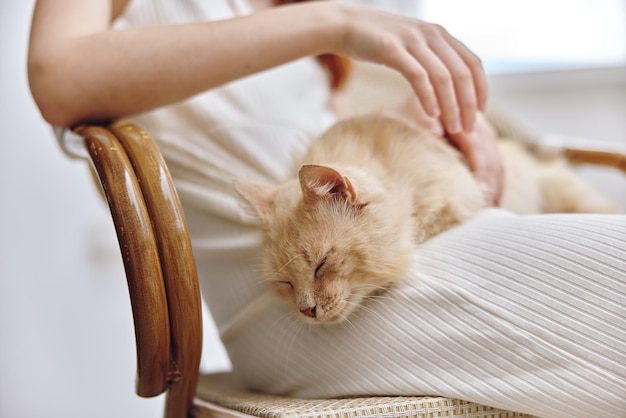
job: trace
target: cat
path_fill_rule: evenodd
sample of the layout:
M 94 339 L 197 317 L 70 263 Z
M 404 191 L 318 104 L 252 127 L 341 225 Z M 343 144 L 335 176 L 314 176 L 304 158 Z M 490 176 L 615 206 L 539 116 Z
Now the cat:
M 389 288 L 409 266 L 414 249 L 422 242 L 470 218 L 485 206 L 483 193 L 458 151 L 442 139 L 393 117 L 378 114 L 348 118 L 338 122 L 313 142 L 296 176 L 280 186 L 237 180 L 234 187 L 256 210 L 262 221 L 264 236 L 262 259 L 265 278 L 274 292 L 295 310 L 299 317 L 310 323 L 334 323 L 344 321 L 365 298 Z M 555 212 L 619 212 L 618 206 L 599 195 L 574 175 L 561 160 L 542 164 L 516 142 L 501 140 L 499 144 L 507 174 L 501 207 L 520 213 Z

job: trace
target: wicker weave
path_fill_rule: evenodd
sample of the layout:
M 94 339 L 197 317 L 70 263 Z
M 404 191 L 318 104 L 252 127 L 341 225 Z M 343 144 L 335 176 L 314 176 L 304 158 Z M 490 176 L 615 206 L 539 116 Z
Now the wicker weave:
M 209 402 L 250 415 L 267 418 L 375 418 L 397 418 L 404 417 L 427 418 L 453 417 L 476 418 L 505 418 L 532 417 L 529 415 L 512 412 L 460 400 L 438 397 L 373 397 L 334 399 L 306 399 L 277 396 L 248 392 L 238 388 L 229 379 L 202 376 L 198 386 L 198 397 Z

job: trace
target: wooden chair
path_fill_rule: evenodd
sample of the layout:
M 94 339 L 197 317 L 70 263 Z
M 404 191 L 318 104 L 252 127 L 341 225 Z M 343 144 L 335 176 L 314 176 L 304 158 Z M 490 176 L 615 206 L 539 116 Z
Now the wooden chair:
M 137 362 L 136 392 L 139 396 L 148 397 L 166 393 L 165 418 L 201 417 L 346 417 L 351 416 L 368 417 L 397 416 L 428 417 L 522 417 L 526 415 L 459 400 L 436 397 L 387 397 L 308 400 L 266 395 L 247 392 L 226 376 L 200 376 L 198 371 L 202 345 L 201 302 L 194 257 L 182 209 L 164 160 L 149 136 L 139 128 L 129 124 L 115 123 L 109 126 L 81 126 L 61 136 L 63 147 L 72 154 L 81 154 L 92 162 L 110 208 L 123 258 L 132 305 L 136 336 Z M 564 154 L 578 163 L 587 161 L 614 166 L 626 172 L 626 153 L 567 149 Z

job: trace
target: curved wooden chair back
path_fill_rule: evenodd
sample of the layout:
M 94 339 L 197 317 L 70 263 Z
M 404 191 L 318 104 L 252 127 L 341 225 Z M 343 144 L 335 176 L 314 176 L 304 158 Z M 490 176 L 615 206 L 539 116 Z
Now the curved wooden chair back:
M 151 138 L 137 126 L 124 123 L 116 123 L 107 127 L 95 126 L 79 126 L 73 130 L 79 137 L 74 137 L 87 151 L 87 157 L 92 163 L 110 208 L 122 254 L 130 295 L 136 335 L 137 355 L 137 374 L 136 391 L 139 396 L 150 397 L 166 392 L 165 418 L 173 418 L 223 416 L 252 416 L 229 409 L 239 402 L 241 411 L 250 411 L 253 404 L 263 402 L 263 409 L 273 400 L 284 409 L 286 398 L 236 393 L 235 398 L 223 403 L 205 395 L 204 400 L 195 399 L 202 342 L 202 319 L 200 294 L 195 263 L 187 227 L 181 206 L 166 164 Z M 560 151 L 574 163 L 606 164 L 626 172 L 626 153 L 569 148 Z M 463 411 L 474 407 L 472 416 L 511 417 L 524 415 L 442 398 L 438 399 Z M 433 398 L 410 398 L 411 410 L 415 410 L 415 405 L 433 405 Z M 498 130 L 510 138 L 516 133 L 500 122 Z M 484 409 L 484 414 L 478 414 L 476 407 Z M 291 415 L 265 414 L 269 416 L 295 416 Z M 464 413 L 444 416 L 468 416 Z M 337 412 L 337 405 L 332 403 L 333 411 Z
M 127 277 L 135 328 L 137 353 L 137 395 L 145 397 L 155 396 L 167 391 L 165 417 L 187 417 L 192 410 L 197 382 L 202 343 L 202 320 L 200 294 L 192 248 L 183 212 L 167 167 L 159 151 L 144 131 L 130 124 L 114 124 L 106 128 L 95 126 L 81 126 L 75 129 L 76 133 L 84 138 L 86 148 L 99 179 L 113 218 Z

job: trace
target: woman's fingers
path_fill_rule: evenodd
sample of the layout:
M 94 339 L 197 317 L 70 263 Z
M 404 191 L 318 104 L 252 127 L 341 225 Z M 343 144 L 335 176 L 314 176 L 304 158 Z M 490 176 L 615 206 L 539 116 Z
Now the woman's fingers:
M 407 50 L 402 48 L 389 53 L 384 63 L 389 67 L 401 73 L 411 85 L 417 97 L 421 104 L 421 108 L 429 117 L 438 118 L 441 114 L 438 98 L 431 82 L 429 72 L 422 62 L 416 60 L 412 54 Z
M 479 60 L 472 58 L 473 54 L 462 44 L 457 41 L 438 25 L 431 25 L 423 32 L 428 35 L 424 42 L 417 42 L 413 45 L 409 45 L 409 50 L 416 60 L 420 61 L 427 71 L 441 107 L 441 119 L 448 132 L 457 133 L 461 131 L 470 132 L 474 126 L 477 110 L 479 110 L 478 97 L 482 100 L 486 100 L 486 79 Z
M 352 5 L 342 5 L 351 12 L 340 40 L 338 52 L 356 58 L 378 63 L 389 67 L 401 73 L 409 82 L 427 114 L 432 117 L 440 117 L 448 133 L 470 132 L 474 127 L 477 111 L 485 108 L 487 96 L 487 82 L 480 60 L 466 47 L 440 26 L 405 17 L 382 12 L 374 9 Z
M 387 65 L 402 73 L 411 84 L 424 109 L 429 116 L 440 117 L 448 133 L 471 132 L 474 126 L 477 111 L 486 106 L 487 88 L 486 77 L 479 60 L 459 42 L 451 43 L 452 37 L 437 27 L 426 31 L 428 38 L 421 38 L 415 35 L 415 39 L 406 41 L 396 52 L 395 56 L 390 54 Z
M 444 31 L 444 35 L 447 39 L 450 45 L 458 54 L 470 71 L 472 77 L 478 110 L 482 112 L 486 111 L 488 95 L 488 86 L 487 77 L 484 70 L 481 59 L 470 50 L 462 43 Z
M 392 110 L 392 114 L 397 117 L 399 117 L 411 124 L 428 130 L 437 136 L 443 137 L 445 133 L 441 122 L 439 118 L 428 115 L 415 95 L 411 95 L 399 106 Z
M 430 80 L 438 100 L 441 111 L 440 118 L 447 132 L 456 133 L 462 131 L 464 127 L 461 122 L 461 109 L 459 105 L 459 98 L 457 92 L 460 88 L 456 84 L 452 73 L 452 69 L 443 62 L 441 58 L 431 53 L 430 54 L 424 53 L 421 56 L 429 70 Z M 466 90 L 465 85 L 461 89 Z
M 504 183 L 504 170 L 503 165 L 497 144 L 497 135 L 495 131 L 489 124 L 481 113 L 478 113 L 474 129 L 470 132 L 463 131 L 453 134 L 448 132 L 448 138 L 464 155 L 475 178 L 483 190 L 487 205 L 499 205 Z M 433 118 L 424 111 L 420 102 L 415 96 L 411 95 L 406 101 L 392 111 L 393 115 L 421 128 L 426 129 L 443 138 L 444 130 L 439 118 Z
M 393 54 L 389 53 L 384 63 L 402 74 L 411 85 L 424 110 L 430 117 L 440 117 L 447 131 L 456 133 L 463 129 L 460 117 L 455 85 L 449 69 L 437 54 L 422 40 L 417 40 L 411 45 L 403 45 Z
M 465 156 L 472 171 L 476 179 L 481 186 L 485 195 L 487 205 L 498 205 L 501 199 L 504 183 L 504 168 L 500 154 L 497 145 L 497 138 L 495 132 L 482 115 L 478 114 L 475 128 L 471 133 L 464 132 L 448 135 L 449 139 L 456 145 Z
M 448 132 L 455 133 L 462 131 L 468 132 L 473 131 L 477 109 L 476 94 L 471 72 L 462 59 L 450 45 L 438 39 L 433 42 L 432 49 L 436 51 L 436 55 L 441 61 L 443 67 L 440 71 L 447 71 L 446 77 L 439 80 L 434 80 L 435 87 L 436 91 L 441 92 L 438 95 L 440 102 L 447 102 L 448 106 L 443 106 L 442 118 Z M 437 86 L 437 82 L 442 82 L 441 86 Z

